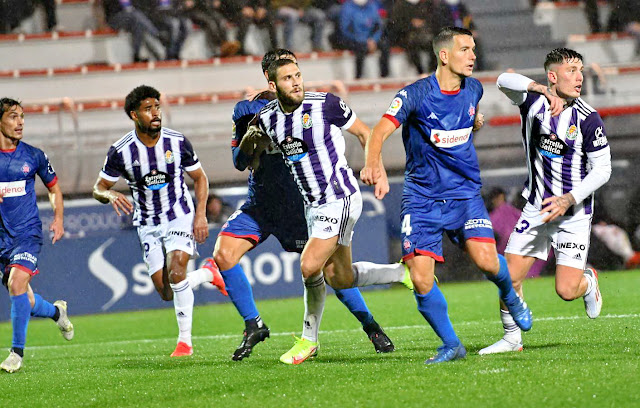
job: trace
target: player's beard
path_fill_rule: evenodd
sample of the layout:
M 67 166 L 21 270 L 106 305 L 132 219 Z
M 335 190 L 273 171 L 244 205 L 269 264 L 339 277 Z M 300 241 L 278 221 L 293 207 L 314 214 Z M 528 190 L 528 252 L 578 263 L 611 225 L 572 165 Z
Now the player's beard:
M 302 84 L 300 87 L 302 91 L 300 97 L 291 96 L 284 92 L 280 88 L 276 86 L 277 99 L 278 99 L 283 107 L 292 108 L 291 110 L 295 110 L 302 102 L 304 99 L 304 87 Z
M 156 126 L 149 123 L 150 124 L 146 126 L 144 125 L 140 125 L 141 131 L 146 134 L 155 139 L 160 134 L 161 128 L 161 121 L 160 124 Z

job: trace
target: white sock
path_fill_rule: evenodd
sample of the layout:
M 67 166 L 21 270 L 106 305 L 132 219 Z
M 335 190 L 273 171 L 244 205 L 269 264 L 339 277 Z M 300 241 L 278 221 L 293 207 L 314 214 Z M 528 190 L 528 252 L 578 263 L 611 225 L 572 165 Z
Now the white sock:
M 517 325 L 512 317 L 509 312 L 501 309 L 501 320 L 503 325 L 504 331 L 504 339 L 511 343 L 515 344 L 522 343 L 522 336 L 520 328 Z
M 304 321 L 302 333 L 302 338 L 307 339 L 314 342 L 318 342 L 318 333 L 323 313 L 326 295 L 326 287 L 323 274 L 321 274 L 309 278 L 304 281 L 304 298 L 305 308 Z
M 188 280 L 190 285 L 192 289 L 195 289 L 202 284 L 206 282 L 212 282 L 214 278 L 212 272 L 207 268 L 201 268 L 187 273 L 187 276 L 186 280 Z
M 354 276 L 354 287 L 368 286 L 373 285 L 388 284 L 402 281 L 404 279 L 405 271 L 404 265 L 400 263 L 388 264 L 377 264 L 369 262 L 357 262 L 352 264 L 352 269 Z
M 170 284 L 171 287 L 174 293 L 174 305 L 179 331 L 178 342 L 183 342 L 192 347 L 191 335 L 194 299 L 193 291 L 188 280 L 186 278 L 185 280 L 175 284 Z

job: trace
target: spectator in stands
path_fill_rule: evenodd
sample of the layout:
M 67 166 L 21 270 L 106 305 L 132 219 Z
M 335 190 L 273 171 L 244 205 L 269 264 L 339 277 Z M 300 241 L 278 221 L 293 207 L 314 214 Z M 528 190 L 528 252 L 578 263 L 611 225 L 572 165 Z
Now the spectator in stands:
M 507 201 L 505 190 L 499 187 L 495 187 L 490 190 L 487 199 L 487 207 L 494 232 L 496 240 L 496 246 L 498 253 L 503 255 L 511 234 L 519 219 L 521 214 L 520 210 Z M 548 260 L 544 261 L 537 259 L 527 274 L 527 278 L 539 276 L 547 263 L 554 258 L 553 251 L 551 251 Z
M 379 8 L 376 0 L 348 0 L 342 6 L 340 18 L 340 34 L 346 48 L 351 50 L 355 53 L 356 67 L 355 79 L 362 78 L 364 62 L 366 55 L 380 50 L 380 77 L 387 77 L 389 74 L 389 46 L 388 41 L 384 32 L 383 21 L 379 14 Z
M 228 219 L 228 218 L 234 211 L 232 207 L 228 204 L 222 200 L 223 199 L 214 193 L 211 193 L 208 197 L 206 207 L 206 215 L 209 226 L 218 226 Z
M 227 36 L 227 30 L 223 16 L 218 11 L 214 9 L 211 1 L 205 0 L 180 0 L 179 11 L 181 16 L 190 20 L 197 25 L 204 31 L 211 56 L 222 56 L 224 57 L 234 55 L 240 50 L 241 46 L 239 41 L 228 41 Z
M 132 0 L 132 4 L 138 9 L 143 12 L 161 33 L 161 39 L 164 40 L 166 48 L 166 59 L 170 60 L 179 59 L 180 52 L 185 41 L 188 35 L 188 27 L 189 23 L 187 19 L 180 15 L 178 11 L 178 5 L 173 3 L 172 0 Z
M 387 26 L 391 44 L 405 49 L 410 60 L 417 70 L 418 74 L 422 75 L 425 71 L 422 59 L 422 52 L 429 58 L 428 71 L 435 71 L 437 64 L 432 45 L 433 34 L 432 30 L 428 27 L 427 23 L 431 18 L 431 13 L 429 0 L 400 0 L 395 2 L 392 9 L 388 26 Z
M 470 30 L 473 34 L 476 46 L 475 51 L 476 56 L 475 69 L 480 71 L 486 69 L 481 39 L 479 37 L 473 18 L 465 4 L 460 0 L 444 0 L 444 2 L 448 8 L 453 21 L 453 26 L 464 28 Z M 440 0 L 434 0 L 434 5 L 440 2 Z
M 0 0 L 0 34 L 8 33 L 19 27 L 22 21 L 33 13 L 33 9 L 32 5 L 22 0 Z
M 640 54 L 640 8 L 637 0 L 612 0 L 611 9 L 611 13 L 609 17 L 607 30 L 610 32 L 626 32 L 632 35 L 636 38 L 636 54 Z
M 56 4 L 55 0 L 35 0 L 36 3 L 40 3 L 44 9 L 46 17 L 46 21 L 47 31 L 53 31 L 56 29 L 57 25 Z
M 294 49 L 293 44 L 295 36 L 295 29 L 299 22 L 307 24 L 311 27 L 311 39 L 313 51 L 322 51 L 322 44 L 324 28 L 326 20 L 325 14 L 320 8 L 316 7 L 314 0 L 272 0 L 271 5 L 276 11 L 277 19 L 284 22 L 284 26 L 283 35 L 285 48 L 292 50 Z
M 243 13 L 245 13 L 253 24 L 258 28 L 267 28 L 270 45 L 270 49 L 274 49 L 277 48 L 277 35 L 275 21 L 275 14 L 270 4 L 270 0 L 249 0 L 247 5 L 243 9 Z
M 102 6 L 103 13 L 96 13 L 98 20 L 99 26 L 103 26 L 107 24 L 112 28 L 116 30 L 123 30 L 131 33 L 131 40 L 133 52 L 133 58 L 134 62 L 141 61 L 140 54 L 145 34 L 147 34 L 157 39 L 160 39 L 160 32 L 146 16 L 132 5 L 131 0 L 97 0 L 94 4 L 97 10 Z

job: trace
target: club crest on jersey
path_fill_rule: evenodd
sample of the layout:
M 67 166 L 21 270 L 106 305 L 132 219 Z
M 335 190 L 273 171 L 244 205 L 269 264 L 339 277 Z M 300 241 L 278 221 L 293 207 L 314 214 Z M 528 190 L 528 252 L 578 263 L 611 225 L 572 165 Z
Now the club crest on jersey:
M 394 116 L 398 113 L 402 106 L 402 99 L 398 97 L 397 97 L 392 100 L 392 101 L 386 113 L 387 114 L 393 116 Z
M 293 162 L 297 162 L 303 159 L 307 155 L 308 151 L 308 146 L 303 140 L 297 139 L 291 136 L 286 136 L 284 141 L 280 144 L 280 148 L 285 157 L 289 160 Z
M 165 153 L 165 161 L 167 164 L 171 164 L 174 163 L 175 159 L 173 154 L 171 150 L 167 150 Z
M 575 125 L 571 125 L 568 129 L 566 135 L 566 139 L 570 140 L 574 140 L 577 138 L 577 134 L 578 134 L 577 128 Z
M 30 172 L 30 166 L 26 162 L 22 165 L 21 170 L 25 176 L 26 175 Z
M 307 113 L 305 113 L 302 117 L 302 126 L 304 129 L 308 129 L 311 128 L 313 123 L 312 122 L 311 116 Z
M 166 173 L 160 171 L 156 169 L 154 169 L 149 173 L 143 177 L 143 182 L 146 187 L 152 190 L 158 190 L 168 185 L 169 179 L 170 181 L 170 176 Z
M 569 149 L 568 145 L 561 140 L 554 132 L 550 134 L 541 134 L 539 139 L 537 148 L 539 152 L 543 155 L 547 157 L 553 158 L 557 158 L 561 157 L 565 155 Z
M 470 105 L 468 112 L 469 115 L 472 119 L 475 115 L 476 111 L 474 106 L 472 105 Z

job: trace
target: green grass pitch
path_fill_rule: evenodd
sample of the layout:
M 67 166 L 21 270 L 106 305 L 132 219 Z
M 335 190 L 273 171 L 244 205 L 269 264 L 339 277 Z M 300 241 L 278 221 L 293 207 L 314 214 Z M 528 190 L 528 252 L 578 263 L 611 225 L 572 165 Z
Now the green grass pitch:
M 396 345 L 396 352 L 378 356 L 358 323 L 333 295 L 328 297 L 322 325 L 319 356 L 298 366 L 285 366 L 277 360 L 293 344 L 291 332 L 300 335 L 303 306 L 301 298 L 258 302 L 262 317 L 271 329 L 273 337 L 255 347 L 252 357 L 240 362 L 230 361 L 230 355 L 240 341 L 243 325 L 231 303 L 196 307 L 194 319 L 194 356 L 175 359 L 168 357 L 175 345 L 177 329 L 172 309 L 72 317 L 77 337 L 71 342 L 65 342 L 52 321 L 35 320 L 30 323 L 23 371 L 0 375 L 0 407 L 276 407 L 360 407 L 627 407 L 640 406 L 640 305 L 637 294 L 640 289 L 640 272 L 601 272 L 600 281 L 604 302 L 602 314 L 596 321 L 586 318 L 582 299 L 566 303 L 556 296 L 552 277 L 526 281 L 525 294 L 534 314 L 534 328 L 524 336 L 524 352 L 480 357 L 476 351 L 502 337 L 495 288 L 490 282 L 454 283 L 442 285 L 454 326 L 469 352 L 465 360 L 428 367 L 422 363 L 433 354 L 440 342 L 416 310 L 413 294 L 401 288 L 363 293 L 371 310 Z M 11 324 L 1 323 L 0 342 L 8 348 L 11 338 Z

